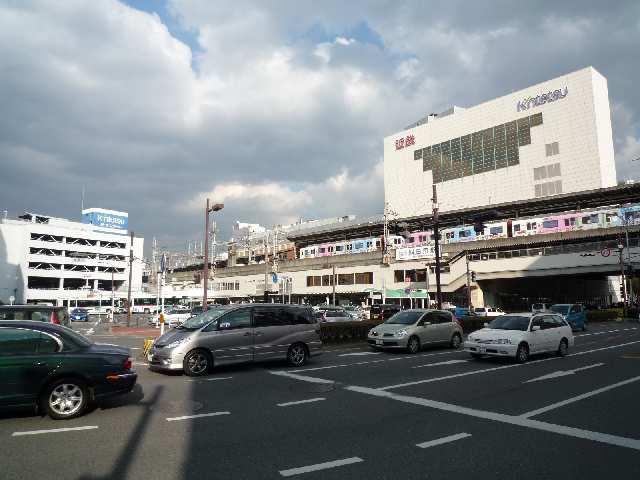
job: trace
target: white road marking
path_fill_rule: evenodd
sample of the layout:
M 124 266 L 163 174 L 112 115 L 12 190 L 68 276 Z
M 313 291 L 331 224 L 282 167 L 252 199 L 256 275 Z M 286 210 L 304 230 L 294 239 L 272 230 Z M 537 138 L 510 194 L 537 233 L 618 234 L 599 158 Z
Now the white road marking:
M 149 364 L 148 363 L 140 362 L 134 362 L 133 364 L 136 366 L 149 366 Z
M 344 459 L 326 462 L 318 464 L 301 467 L 285 470 L 279 472 L 281 476 L 286 477 L 307 473 L 343 466 L 358 463 L 365 461 L 358 457 L 351 457 Z
M 141 350 L 141 348 L 139 347 L 128 347 L 132 350 Z
M 366 361 L 345 364 L 327 365 L 329 366 L 307 368 L 303 369 L 297 369 L 296 372 L 305 372 L 322 370 L 329 369 L 363 365 L 380 363 L 392 361 L 405 360 L 412 360 L 419 359 L 423 357 L 426 357 L 442 355 L 448 355 L 456 353 L 462 353 L 458 350 L 450 350 L 450 351 L 416 355 L 409 355 L 385 359 Z
M 444 444 L 466 438 L 471 437 L 471 434 L 467 433 L 460 433 L 438 439 L 425 442 L 415 445 L 420 448 L 427 448 Z
M 355 353 L 346 353 L 338 355 L 337 354 L 338 357 L 353 356 L 358 356 L 375 355 L 379 355 L 383 353 L 381 352 L 357 352 Z
M 174 421 L 178 421 L 197 418 L 217 416 L 224 415 L 228 415 L 231 413 L 228 411 L 223 411 L 219 412 L 215 412 L 203 414 L 190 415 L 177 417 L 166 418 L 166 420 L 170 422 Z
M 638 327 L 630 327 L 632 328 L 621 329 L 602 331 L 594 332 L 579 334 L 574 335 L 574 337 L 578 338 L 586 336 L 600 335 L 610 333 L 615 333 L 625 331 L 633 331 L 638 329 Z
M 194 382 L 199 383 L 205 381 L 211 381 L 226 380 L 234 378 L 230 376 L 228 377 L 215 377 L 211 378 L 193 379 L 189 379 L 186 381 L 190 382 Z
M 446 361 L 433 363 L 414 366 L 411 368 L 416 368 L 431 367 L 435 366 L 448 365 L 462 363 L 466 363 L 469 361 L 467 360 L 449 360 L 451 361 Z
M 564 406 L 596 395 L 634 382 L 640 380 L 640 375 L 620 382 L 585 393 L 541 408 L 522 414 L 521 417 L 525 418 L 529 418 Z
M 472 375 L 491 372 L 505 369 L 522 367 L 527 365 L 531 365 L 548 361 L 560 360 L 564 358 L 592 353 L 615 348 L 618 348 L 634 344 L 640 343 L 640 341 L 634 341 L 621 344 L 578 352 L 568 355 L 565 357 L 553 357 L 536 360 L 523 364 L 513 364 L 485 369 L 478 370 L 445 376 L 426 379 L 399 384 L 382 387 L 379 387 L 379 390 L 388 390 L 421 384 L 437 382 Z
M 94 328 L 90 328 L 90 329 L 86 331 L 86 335 L 93 335 L 94 333 Z
M 336 383 L 332 380 L 330 380 L 300 375 L 295 374 L 284 371 L 271 371 L 270 374 L 277 375 L 308 382 L 312 383 L 331 384 Z
M 304 400 L 288 402 L 277 404 L 278 407 L 285 407 L 295 405 L 310 403 L 314 402 L 323 401 L 327 399 L 323 397 L 316 397 L 318 398 L 313 398 Z
M 577 371 L 578 372 L 605 365 L 603 362 L 594 364 L 578 368 L 572 370 L 562 371 L 563 370 L 554 372 L 532 379 L 528 380 L 522 383 L 529 383 L 533 382 L 540 381 L 562 377 L 570 375 L 574 375 Z
M 640 440 L 570 427 L 533 420 L 519 416 L 515 416 L 480 410 L 417 397 L 396 394 L 378 389 L 355 386 L 348 386 L 346 390 L 394 400 L 406 403 L 428 407 L 440 410 L 513 425 L 569 436 L 632 449 L 640 451 Z
M 97 426 L 85 426 L 81 427 L 74 427 L 54 429 L 42 430 L 29 431 L 15 432 L 12 433 L 12 436 L 17 436 L 34 435 L 52 433 L 56 433 L 72 431 L 90 430 L 100 428 Z

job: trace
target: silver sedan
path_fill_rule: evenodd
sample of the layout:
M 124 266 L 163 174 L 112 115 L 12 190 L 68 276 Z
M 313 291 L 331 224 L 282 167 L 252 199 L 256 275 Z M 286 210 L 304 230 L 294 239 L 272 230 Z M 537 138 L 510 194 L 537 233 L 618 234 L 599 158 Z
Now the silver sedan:
M 447 344 L 454 348 L 459 348 L 462 342 L 462 328 L 450 312 L 441 310 L 412 309 L 399 312 L 383 323 L 370 330 L 367 340 L 371 347 L 377 349 L 405 349 L 411 353 L 417 353 L 426 345 Z

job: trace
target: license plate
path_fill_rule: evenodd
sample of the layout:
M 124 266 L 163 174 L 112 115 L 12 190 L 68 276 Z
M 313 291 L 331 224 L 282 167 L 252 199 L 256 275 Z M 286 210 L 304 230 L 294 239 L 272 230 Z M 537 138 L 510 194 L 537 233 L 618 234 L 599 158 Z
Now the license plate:
M 376 340 L 376 345 L 383 345 L 383 340 L 379 339 Z
M 486 351 L 486 347 L 479 347 L 479 353 L 485 353 Z

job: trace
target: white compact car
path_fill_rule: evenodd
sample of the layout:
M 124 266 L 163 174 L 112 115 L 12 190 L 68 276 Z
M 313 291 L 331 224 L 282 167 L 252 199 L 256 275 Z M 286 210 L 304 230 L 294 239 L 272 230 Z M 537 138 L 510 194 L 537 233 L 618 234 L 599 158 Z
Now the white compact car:
M 191 313 L 186 311 L 173 310 L 169 310 L 164 312 L 165 325 L 169 327 L 180 325 L 191 317 Z M 151 325 L 155 327 L 159 327 L 159 313 L 150 318 L 148 322 Z
M 500 316 L 494 319 L 482 329 L 474 332 L 469 335 L 463 345 L 465 351 L 469 352 L 475 359 L 486 355 L 497 356 L 515 357 L 518 362 L 523 363 L 527 361 L 530 355 L 546 352 L 556 352 L 562 356 L 566 355 L 569 347 L 574 346 L 574 338 L 571 328 L 563 318 L 559 315 L 547 313 L 519 313 Z
M 505 315 L 505 312 L 498 308 L 488 307 L 477 307 L 475 308 L 474 309 L 474 313 L 479 316 L 491 317 L 495 317 L 503 315 Z

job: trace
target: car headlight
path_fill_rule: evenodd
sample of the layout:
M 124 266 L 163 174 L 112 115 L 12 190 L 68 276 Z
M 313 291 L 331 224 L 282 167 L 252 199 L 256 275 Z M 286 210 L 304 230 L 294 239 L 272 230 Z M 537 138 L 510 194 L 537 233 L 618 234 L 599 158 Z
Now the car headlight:
M 490 340 L 486 343 L 497 344 L 510 344 L 512 343 L 511 340 L 507 339 L 492 339 L 494 340 Z
M 177 340 L 170 343 L 165 346 L 165 348 L 175 348 L 184 343 L 185 343 L 190 339 L 186 338 L 182 338 L 182 339 Z
M 404 330 L 400 330 L 396 332 L 395 331 L 395 336 L 400 337 L 400 338 L 405 336 L 409 333 L 407 331 L 403 329 Z

